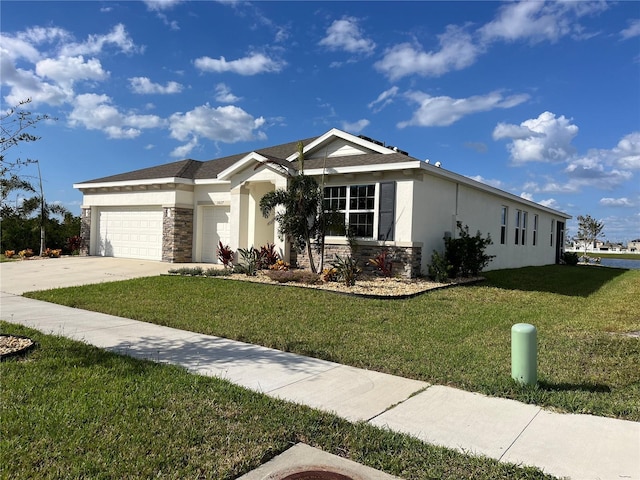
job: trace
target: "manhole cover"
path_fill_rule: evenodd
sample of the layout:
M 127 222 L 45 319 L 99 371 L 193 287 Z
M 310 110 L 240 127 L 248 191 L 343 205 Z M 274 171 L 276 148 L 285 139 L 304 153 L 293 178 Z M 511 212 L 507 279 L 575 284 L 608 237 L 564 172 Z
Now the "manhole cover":
M 338 473 L 328 471 L 312 470 L 296 473 L 295 473 L 284 476 L 281 480 L 353 480 L 351 477 Z

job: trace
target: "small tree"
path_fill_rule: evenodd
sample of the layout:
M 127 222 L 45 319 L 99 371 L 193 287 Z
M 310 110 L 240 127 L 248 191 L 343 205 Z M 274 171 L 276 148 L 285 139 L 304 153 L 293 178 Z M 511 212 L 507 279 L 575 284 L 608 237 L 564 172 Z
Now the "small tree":
M 604 236 L 602 233 L 604 226 L 603 222 L 600 222 L 588 215 L 584 216 L 580 215 L 578 218 L 578 233 L 576 239 L 584 245 L 585 253 L 589 245 L 596 247 L 597 239 Z

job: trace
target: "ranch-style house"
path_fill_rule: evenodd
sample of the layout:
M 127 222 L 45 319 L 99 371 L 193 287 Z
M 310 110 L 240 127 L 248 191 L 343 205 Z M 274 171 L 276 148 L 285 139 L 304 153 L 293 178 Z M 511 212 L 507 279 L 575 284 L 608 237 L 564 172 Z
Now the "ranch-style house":
M 493 241 L 485 253 L 496 256 L 487 269 L 498 269 L 559 263 L 564 243 L 564 227 L 569 215 L 447 170 L 436 164 L 414 158 L 403 151 L 373 139 L 333 129 L 320 136 L 207 161 L 184 160 L 74 184 L 83 193 L 82 230 L 86 254 L 178 262 L 218 263 L 217 246 L 220 241 L 234 250 L 273 243 L 284 260 L 302 265 L 309 262 L 306 253 L 296 253 L 286 240 L 278 237 L 278 225 L 261 215 L 259 203 L 264 194 L 276 188 L 286 188 L 289 176 L 297 174 L 298 142 L 304 145 L 304 173 L 323 181 L 325 202 L 345 215 L 345 220 L 355 232 L 357 244 L 354 254 L 365 259 L 372 258 L 384 248 L 393 255 L 396 273 L 410 278 L 426 273 L 434 250 L 443 251 L 445 236 L 456 235 L 458 222 L 468 226 L 471 233 L 490 234 Z M 337 253 L 343 255 L 350 251 L 345 236 L 326 236 L 325 259 L 331 261 Z

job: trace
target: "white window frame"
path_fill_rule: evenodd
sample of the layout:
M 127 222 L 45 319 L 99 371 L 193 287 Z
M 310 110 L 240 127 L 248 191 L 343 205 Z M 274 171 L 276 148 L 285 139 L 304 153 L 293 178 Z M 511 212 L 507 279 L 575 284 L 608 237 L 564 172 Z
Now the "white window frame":
M 364 237 L 357 236 L 356 238 L 366 240 L 375 240 L 377 236 L 376 233 L 378 229 L 379 203 L 379 182 L 374 183 L 341 184 L 337 185 L 325 185 L 324 189 L 346 187 L 345 209 L 337 209 L 336 211 L 345 214 L 345 223 L 348 225 L 349 218 L 351 214 L 372 214 L 372 235 Z M 351 209 L 351 187 L 367 187 L 372 185 L 374 189 L 373 195 L 374 205 L 373 209 Z M 345 238 L 342 236 L 334 236 L 328 235 L 328 237 L 339 238 Z
M 500 242 L 501 245 L 505 245 L 507 243 L 508 233 L 508 207 L 503 205 L 501 209 Z

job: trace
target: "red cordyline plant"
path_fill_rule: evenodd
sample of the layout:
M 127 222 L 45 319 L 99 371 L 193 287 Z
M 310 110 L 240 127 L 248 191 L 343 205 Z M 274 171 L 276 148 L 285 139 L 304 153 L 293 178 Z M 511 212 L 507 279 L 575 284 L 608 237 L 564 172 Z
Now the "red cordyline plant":
M 235 256 L 235 252 L 231 249 L 230 249 L 228 245 L 223 245 L 220 240 L 217 250 L 217 254 L 218 258 L 225 268 L 233 268 L 233 261 Z
M 391 277 L 392 275 L 393 264 L 392 263 L 392 257 L 387 250 L 382 250 L 375 258 L 369 259 L 369 263 L 375 267 L 378 273 L 384 277 Z

